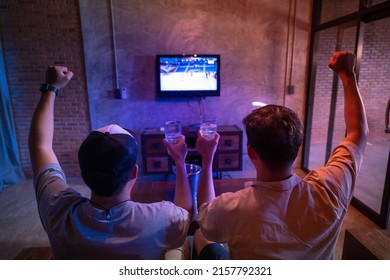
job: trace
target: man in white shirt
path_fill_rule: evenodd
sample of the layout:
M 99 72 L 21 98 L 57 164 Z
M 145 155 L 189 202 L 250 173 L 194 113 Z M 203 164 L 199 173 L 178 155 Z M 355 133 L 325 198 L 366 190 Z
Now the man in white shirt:
M 198 219 L 200 228 L 195 235 L 195 248 L 200 259 L 331 259 L 347 208 L 352 198 L 355 181 L 361 165 L 368 134 L 368 125 L 355 74 L 355 55 L 345 52 L 335 52 L 329 62 L 329 67 L 339 75 L 344 87 L 346 135 L 344 140 L 336 147 L 326 165 L 310 172 L 303 180 L 293 172 L 293 165 L 303 138 L 303 126 L 297 115 L 290 109 L 276 105 L 268 105 L 255 110 L 246 116 L 243 121 L 248 139 L 248 155 L 256 169 L 257 177 L 255 182 L 248 182 L 245 189 L 215 197 L 212 173 L 212 162 L 219 138 L 219 134 L 210 142 L 198 135 L 197 148 L 202 156 L 202 173 L 199 184 L 198 197 L 199 210 Z M 227 243 L 229 247 L 228 253 L 219 243 Z

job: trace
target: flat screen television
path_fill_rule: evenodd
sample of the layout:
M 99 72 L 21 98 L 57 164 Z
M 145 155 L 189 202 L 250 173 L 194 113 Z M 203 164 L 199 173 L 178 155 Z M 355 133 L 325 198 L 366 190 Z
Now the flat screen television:
M 171 54 L 169 55 L 156 55 L 156 74 L 157 96 L 160 97 L 193 97 L 216 96 L 220 96 L 220 55 L 204 54 L 198 54 L 186 55 L 188 54 L 176 55 Z

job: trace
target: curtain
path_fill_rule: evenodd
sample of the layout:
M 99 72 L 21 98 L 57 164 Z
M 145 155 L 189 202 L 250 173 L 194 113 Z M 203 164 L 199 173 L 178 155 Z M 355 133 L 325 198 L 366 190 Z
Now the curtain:
M 5 68 L 2 50 L 2 45 L 0 40 L 0 191 L 2 191 L 5 186 L 16 183 L 24 178 L 24 175 L 21 166 L 19 155 L 15 130 L 13 121 L 9 94 L 5 72 Z

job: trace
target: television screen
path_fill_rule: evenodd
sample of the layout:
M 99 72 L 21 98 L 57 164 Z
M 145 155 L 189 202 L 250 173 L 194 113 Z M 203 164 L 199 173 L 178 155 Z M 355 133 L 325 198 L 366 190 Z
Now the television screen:
M 195 55 L 157 55 L 156 60 L 156 71 L 157 93 L 157 97 L 191 97 L 214 96 L 220 96 L 220 55 L 209 55 L 211 54 Z

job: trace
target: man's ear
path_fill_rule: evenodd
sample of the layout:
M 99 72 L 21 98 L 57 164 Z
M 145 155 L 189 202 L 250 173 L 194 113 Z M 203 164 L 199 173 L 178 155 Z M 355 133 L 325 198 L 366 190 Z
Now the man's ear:
M 138 170 L 139 168 L 137 164 L 135 164 L 133 168 L 131 174 L 131 178 L 129 179 L 133 180 L 131 179 L 135 179 L 137 178 Z
M 258 156 L 253 148 L 249 145 L 248 144 L 247 149 L 248 157 L 252 160 L 254 160 L 258 158 Z

